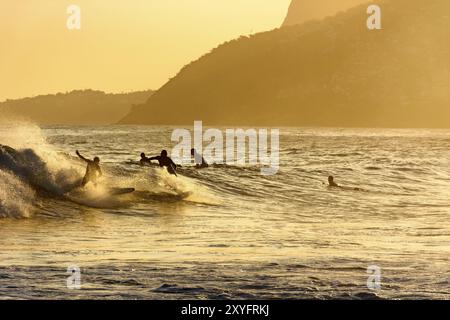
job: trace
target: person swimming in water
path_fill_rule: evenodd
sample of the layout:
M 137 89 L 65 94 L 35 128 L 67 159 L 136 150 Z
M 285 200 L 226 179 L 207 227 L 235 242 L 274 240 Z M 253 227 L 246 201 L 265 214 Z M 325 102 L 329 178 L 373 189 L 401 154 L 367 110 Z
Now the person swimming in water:
M 364 191 L 364 190 L 360 188 L 344 187 L 339 185 L 334 181 L 334 177 L 333 176 L 329 176 L 328 179 L 328 186 L 332 188 L 340 188 L 346 190 L 360 191 Z
M 168 172 L 173 175 L 177 176 L 176 170 L 177 168 L 177 166 L 170 157 L 169 158 L 166 150 L 162 150 L 160 156 L 153 157 L 149 158 L 146 158 L 150 161 L 155 160 L 159 162 L 160 167 L 166 167 Z
M 334 182 L 334 178 L 333 176 L 329 176 L 328 179 L 329 187 L 341 187 L 336 183 Z
M 95 185 L 96 185 L 97 179 L 103 175 L 102 171 L 100 167 L 100 161 L 99 157 L 95 157 L 93 160 L 87 159 L 80 154 L 78 150 L 76 152 L 77 156 L 87 163 L 86 172 L 81 185 L 82 187 L 86 186 L 87 183 L 91 182 Z
M 141 153 L 140 165 L 141 164 L 143 166 L 147 164 L 151 164 L 152 163 L 150 159 L 151 158 L 146 157 L 145 153 Z
M 195 148 L 191 149 L 191 158 L 192 156 L 195 160 L 196 166 L 198 168 L 205 168 L 209 167 L 208 163 L 205 160 L 199 153 L 198 154 Z

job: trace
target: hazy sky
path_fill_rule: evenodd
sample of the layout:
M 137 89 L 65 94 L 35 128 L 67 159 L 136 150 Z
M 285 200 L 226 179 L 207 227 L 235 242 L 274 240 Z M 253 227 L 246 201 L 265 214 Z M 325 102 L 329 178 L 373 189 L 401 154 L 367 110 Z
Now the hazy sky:
M 114 92 L 149 89 L 157 89 L 177 73 L 182 66 L 196 59 L 221 43 L 239 36 L 272 29 L 280 26 L 287 12 L 290 0 L 77 0 L 70 1 L 60 0 L 1 0 L 0 5 L 0 100 L 79 89 L 91 88 Z M 67 8 L 71 3 L 81 7 L 81 31 L 71 31 L 66 28 Z

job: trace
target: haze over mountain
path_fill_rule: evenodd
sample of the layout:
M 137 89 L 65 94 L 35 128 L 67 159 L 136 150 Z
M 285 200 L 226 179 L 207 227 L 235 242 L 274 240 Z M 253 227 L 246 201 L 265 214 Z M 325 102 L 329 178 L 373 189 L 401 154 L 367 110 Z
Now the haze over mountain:
M 379 2 L 382 9 L 383 30 L 368 30 L 366 26 L 366 5 L 362 5 L 323 21 L 291 26 L 227 42 L 181 70 L 178 75 L 156 92 L 145 104 L 135 107 L 120 123 L 143 124 L 190 124 L 195 120 L 203 120 L 206 125 L 258 125 L 400 127 L 450 127 L 450 2 L 446 0 L 390 0 Z
M 42 95 L 34 97 L 15 100 L 10 100 L 0 103 L 0 113 L 27 119 L 40 124 L 68 124 L 77 125 L 100 124 L 111 124 L 115 123 L 125 116 L 131 109 L 134 104 L 139 104 L 143 103 L 150 97 L 153 92 L 151 90 L 119 94 L 109 94 L 101 91 L 87 90 L 77 90 L 67 93 L 60 93 L 52 95 Z
M 335 15 L 341 11 L 345 11 L 357 5 L 370 2 L 370 0 L 292 0 L 287 16 L 283 23 L 284 26 L 299 24 L 315 19 L 321 19 Z
M 1 0 L 0 5 L 0 28 L 1 32 L 0 51 L 0 101 L 34 96 L 44 93 L 66 92 L 78 88 L 97 88 L 107 92 L 128 92 L 160 87 L 178 72 L 181 67 L 223 42 L 241 35 L 265 31 L 279 26 L 284 17 L 291 0 L 155 0 L 78 0 L 74 1 L 48 0 L 29 0 L 15 1 Z M 81 30 L 72 30 L 65 25 L 72 15 L 66 11 L 70 5 L 77 5 L 81 11 Z

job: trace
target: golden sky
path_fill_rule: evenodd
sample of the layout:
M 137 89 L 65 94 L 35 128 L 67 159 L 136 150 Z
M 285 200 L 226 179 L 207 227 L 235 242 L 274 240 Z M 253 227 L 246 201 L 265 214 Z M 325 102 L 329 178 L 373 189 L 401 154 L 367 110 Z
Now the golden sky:
M 115 92 L 150 89 L 157 89 L 177 73 L 182 66 L 197 58 L 223 42 L 243 35 L 269 30 L 280 26 L 286 15 L 290 0 L 71 0 L 5 0 L 0 2 L 0 100 L 89 88 Z M 66 29 L 67 16 L 66 9 L 71 3 L 81 7 L 81 30 L 77 31 Z

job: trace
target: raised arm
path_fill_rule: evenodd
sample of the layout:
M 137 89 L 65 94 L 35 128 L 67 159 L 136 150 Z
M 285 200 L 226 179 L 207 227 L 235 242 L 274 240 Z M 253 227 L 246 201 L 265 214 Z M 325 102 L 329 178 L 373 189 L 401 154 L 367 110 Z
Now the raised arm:
M 84 157 L 80 154 L 78 150 L 76 152 L 77 156 L 86 162 L 89 162 L 89 160 Z

